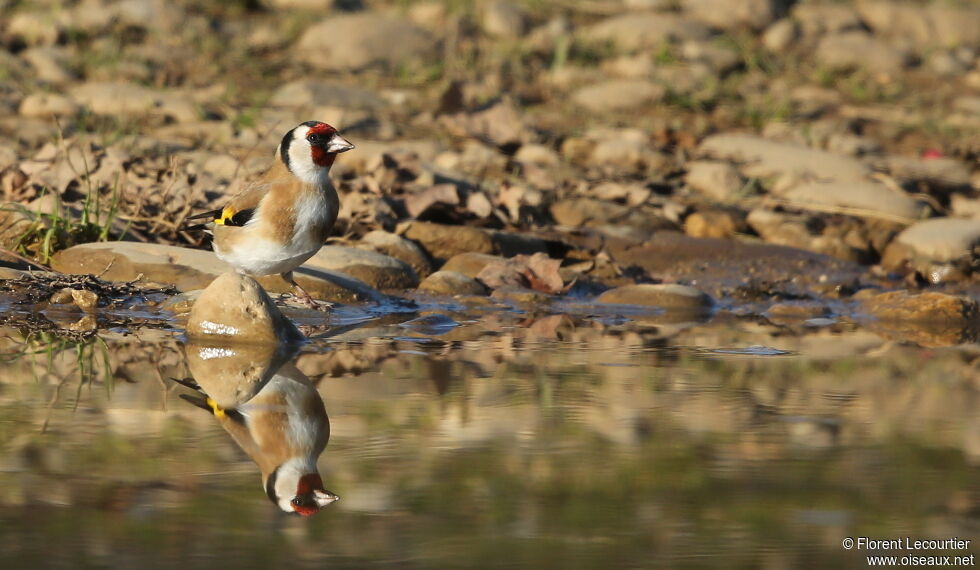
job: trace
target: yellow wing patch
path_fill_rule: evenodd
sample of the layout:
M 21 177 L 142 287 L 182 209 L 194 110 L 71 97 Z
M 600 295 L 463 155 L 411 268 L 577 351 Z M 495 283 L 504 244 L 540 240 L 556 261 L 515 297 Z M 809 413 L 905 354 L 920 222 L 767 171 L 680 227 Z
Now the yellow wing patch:
M 221 212 L 220 217 L 214 220 L 215 224 L 224 225 L 233 218 L 233 217 L 237 212 L 230 206 L 226 206 Z
M 206 403 L 212 410 L 214 415 L 218 418 L 224 418 L 226 414 L 222 408 L 211 398 L 207 398 Z

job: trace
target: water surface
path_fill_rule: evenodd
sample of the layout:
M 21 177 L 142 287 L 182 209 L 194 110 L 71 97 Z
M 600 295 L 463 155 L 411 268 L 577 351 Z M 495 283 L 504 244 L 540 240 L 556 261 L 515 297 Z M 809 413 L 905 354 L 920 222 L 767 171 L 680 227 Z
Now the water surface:
M 314 387 L 329 417 L 330 441 L 316 463 L 322 483 L 341 498 L 310 518 L 285 514 L 265 496 L 260 468 L 215 415 L 188 402 L 197 392 L 170 379 L 193 379 L 213 393 L 228 388 L 225 374 L 261 377 L 270 354 L 246 354 L 252 368 L 239 372 L 201 367 L 200 351 L 169 330 L 106 331 L 82 336 L 0 329 L 0 546 L 6 568 L 325 567 L 459 568 L 466 567 L 629 568 L 662 567 L 864 567 L 864 553 L 842 549 L 843 537 L 980 538 L 980 351 L 974 346 L 922 348 L 850 326 L 795 328 L 743 320 L 697 325 L 653 323 L 602 316 L 544 316 L 490 310 L 483 313 L 371 320 L 327 331 L 295 356 L 273 365 L 272 376 L 294 369 Z

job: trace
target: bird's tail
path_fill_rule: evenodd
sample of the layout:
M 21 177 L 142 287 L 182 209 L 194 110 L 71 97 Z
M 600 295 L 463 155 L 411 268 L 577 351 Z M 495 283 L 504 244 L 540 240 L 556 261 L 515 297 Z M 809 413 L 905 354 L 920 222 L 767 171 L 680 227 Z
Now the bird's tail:
M 186 231 L 195 231 L 208 230 L 213 222 L 220 217 L 222 210 L 218 209 L 195 214 L 186 217 L 180 229 Z M 193 220 L 199 220 L 203 219 L 208 220 L 203 223 L 189 224 L 186 222 Z

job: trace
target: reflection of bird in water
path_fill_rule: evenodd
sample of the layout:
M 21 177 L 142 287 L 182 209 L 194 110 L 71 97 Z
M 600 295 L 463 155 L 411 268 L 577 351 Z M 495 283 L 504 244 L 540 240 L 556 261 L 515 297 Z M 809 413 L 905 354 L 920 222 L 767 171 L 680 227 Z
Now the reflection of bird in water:
M 329 437 L 329 421 L 322 398 L 307 377 L 290 362 L 275 371 L 275 363 L 265 362 L 270 366 L 241 368 L 229 366 L 237 355 L 232 350 L 222 349 L 232 354 L 231 359 L 219 357 L 194 358 L 193 350 L 188 348 L 190 370 L 199 383 L 190 378 L 176 381 L 195 390 L 200 394 L 179 396 L 196 406 L 211 412 L 236 442 L 260 468 L 264 487 L 269 498 L 284 511 L 309 516 L 338 499 L 336 495 L 324 489 L 317 467 L 317 460 L 326 447 Z M 261 377 L 248 376 L 259 369 Z M 231 397 L 212 397 L 217 392 Z M 200 348 L 201 355 L 208 349 Z M 240 361 L 247 366 L 250 362 Z

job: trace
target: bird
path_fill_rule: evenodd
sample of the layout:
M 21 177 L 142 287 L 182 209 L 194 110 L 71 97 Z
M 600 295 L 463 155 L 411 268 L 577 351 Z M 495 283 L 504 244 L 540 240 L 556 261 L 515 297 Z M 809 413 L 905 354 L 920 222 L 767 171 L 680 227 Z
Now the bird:
M 232 407 L 223 407 L 210 397 L 192 377 L 172 380 L 196 391 L 196 394 L 180 394 L 182 399 L 211 413 L 239 446 L 259 466 L 262 476 L 262 484 L 268 498 L 285 513 L 310 516 L 339 499 L 337 495 L 325 489 L 317 467 L 317 460 L 326 447 L 330 434 L 329 420 L 323 401 L 312 382 L 292 363 L 287 363 L 273 373 L 264 386 L 251 398 Z M 241 378 L 238 370 L 226 377 L 233 383 Z M 209 375 L 209 383 L 223 380 Z
M 278 274 L 293 288 L 295 296 L 310 308 L 318 307 L 311 295 L 295 281 L 292 271 L 310 258 L 320 249 L 336 220 L 340 206 L 338 194 L 328 175 L 338 154 L 354 149 L 354 145 L 340 135 L 335 127 L 320 121 L 306 121 L 286 132 L 277 148 L 273 165 L 260 178 L 246 186 L 221 208 L 189 216 L 187 220 L 208 219 L 205 223 L 184 227 L 188 230 L 205 229 L 213 234 L 212 246 L 217 257 L 231 265 L 240 273 L 254 277 Z

